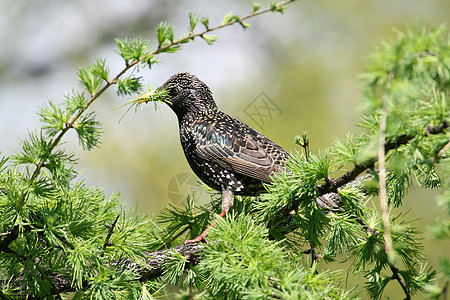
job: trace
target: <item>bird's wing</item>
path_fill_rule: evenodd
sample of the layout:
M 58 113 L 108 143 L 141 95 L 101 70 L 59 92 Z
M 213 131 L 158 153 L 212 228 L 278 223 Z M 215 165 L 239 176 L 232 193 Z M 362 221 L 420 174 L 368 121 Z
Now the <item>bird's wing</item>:
M 290 156 L 278 145 L 247 125 L 225 114 L 218 120 L 202 120 L 192 125 L 196 147 L 196 154 L 202 158 L 216 163 L 225 168 L 244 175 L 266 182 L 272 182 L 269 175 L 273 172 L 283 168 L 282 163 Z

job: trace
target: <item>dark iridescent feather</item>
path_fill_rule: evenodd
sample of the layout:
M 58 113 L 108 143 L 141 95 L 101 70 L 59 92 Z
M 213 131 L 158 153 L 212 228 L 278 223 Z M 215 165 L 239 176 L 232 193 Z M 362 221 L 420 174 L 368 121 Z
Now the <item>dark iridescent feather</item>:
M 205 160 L 218 163 L 228 170 L 234 172 L 265 182 L 270 182 L 270 174 L 274 171 L 280 170 L 282 161 L 287 159 L 288 155 L 283 149 L 273 142 L 245 124 L 229 116 L 222 112 L 218 111 L 215 115 L 206 117 L 194 122 L 194 126 L 191 127 L 196 147 L 194 154 Z M 223 122 L 229 126 L 222 126 Z M 222 188 L 227 188 L 225 184 Z

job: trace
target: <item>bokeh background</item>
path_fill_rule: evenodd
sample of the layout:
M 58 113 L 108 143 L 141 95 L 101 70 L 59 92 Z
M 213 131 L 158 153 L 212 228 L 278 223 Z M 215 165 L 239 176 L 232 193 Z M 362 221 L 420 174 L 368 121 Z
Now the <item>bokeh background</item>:
M 176 72 L 188 71 L 196 75 L 210 86 L 221 109 L 249 124 L 290 151 L 296 151 L 293 138 L 304 130 L 308 130 L 313 153 L 332 145 L 334 138 L 343 138 L 348 131 L 357 131 L 358 103 L 361 97 L 358 87 L 358 74 L 364 70 L 365 58 L 371 49 L 396 35 L 392 29 L 421 26 L 437 26 L 450 20 L 450 0 L 317 1 L 305 0 L 290 4 L 284 14 L 270 13 L 250 20 L 251 27 L 245 31 L 238 25 L 226 28 L 214 33 L 221 37 L 213 47 L 199 39 L 187 45 L 179 53 L 159 56 L 163 63 L 141 72 L 145 82 L 156 88 Z M 212 18 L 210 25 L 218 25 L 228 11 L 242 16 L 251 10 L 252 1 L 215 1 L 133 0 L 96 0 L 48 1 L 1 0 L 0 5 L 0 150 L 4 156 L 20 150 L 20 140 L 26 139 L 29 132 L 39 128 L 38 108 L 50 99 L 61 104 L 65 94 L 73 90 L 79 90 L 76 73 L 78 67 L 91 63 L 95 57 L 105 58 L 112 75 L 121 70 L 123 62 L 114 50 L 116 37 L 141 37 L 154 40 L 153 30 L 156 24 L 164 20 L 174 25 L 176 37 L 188 32 L 187 12 L 196 12 Z M 176 117 L 166 106 L 159 106 L 157 110 L 149 105 L 142 110 L 129 113 L 119 122 L 126 109 L 118 107 L 130 99 L 117 96 L 111 89 L 92 106 L 103 124 L 102 146 L 89 152 L 82 151 L 74 133 L 65 136 L 65 146 L 79 158 L 78 168 L 87 184 L 103 187 L 107 196 L 119 191 L 128 208 L 143 213 L 156 214 L 168 204 L 181 205 L 185 196 L 195 190 L 201 203 L 208 197 L 198 186 L 185 160 L 179 141 Z M 419 228 L 424 229 L 442 212 L 436 205 L 436 192 L 417 189 L 410 193 L 404 207 Z M 439 253 L 448 253 L 449 244 L 430 240 L 425 236 L 424 249 L 430 265 L 435 266 Z M 265 8 L 270 1 L 260 1 Z

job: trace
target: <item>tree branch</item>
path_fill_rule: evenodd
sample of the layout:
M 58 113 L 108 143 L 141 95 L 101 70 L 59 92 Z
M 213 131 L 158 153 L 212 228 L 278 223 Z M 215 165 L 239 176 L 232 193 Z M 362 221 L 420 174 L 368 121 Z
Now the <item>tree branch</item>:
M 11 243 L 12 242 L 17 238 L 20 232 L 20 225 L 16 225 L 4 233 L 0 234 L 0 236 L 5 236 L 1 242 L 0 243 L 0 252 L 8 252 L 8 248 Z M 24 228 L 24 232 L 31 230 L 31 227 L 28 225 L 24 225 L 23 228 Z
M 391 265 L 390 264 L 390 268 L 393 273 L 392 278 L 393 279 L 397 280 L 400 285 L 406 296 L 405 300 L 410 300 L 411 298 L 411 296 L 407 288 L 406 284 L 402 278 L 401 278 L 397 268 L 395 266 Z
M 185 268 L 198 264 L 201 258 L 200 254 L 202 253 L 204 247 L 202 244 L 194 243 L 192 244 L 180 245 L 170 249 L 150 252 L 144 252 L 145 267 L 139 263 L 134 262 L 129 259 L 125 259 L 118 262 L 111 262 L 111 265 L 118 265 L 121 270 L 133 270 L 140 276 L 139 280 L 143 281 L 161 276 L 165 269 L 165 265 L 171 255 L 176 252 L 186 257 L 188 263 Z M 54 273 L 46 275 L 53 284 L 51 291 L 51 295 L 56 295 L 62 293 L 73 292 L 77 290 L 72 284 L 71 279 L 64 274 L 70 274 L 72 270 L 67 270 L 63 273 Z M 22 298 L 33 299 L 42 299 L 35 295 L 31 295 L 29 290 L 22 293 Z M 24 279 L 22 275 L 14 284 L 15 286 L 19 287 L 23 286 Z
M 103 245 L 103 251 L 105 251 L 108 246 L 109 246 L 111 242 L 110 239 L 113 233 L 115 227 L 119 219 L 120 215 L 119 213 L 116 217 L 116 218 L 110 227 L 108 231 L 108 233 L 105 239 L 105 241 Z
M 382 101 L 383 105 L 380 121 L 379 132 L 378 160 L 379 176 L 378 175 L 379 183 L 379 196 L 381 212 L 382 219 L 384 231 L 383 238 L 384 236 L 385 243 L 384 247 L 389 260 L 392 261 L 392 256 L 394 253 L 390 227 L 389 212 L 386 187 L 386 174 L 385 153 L 386 155 L 385 146 L 386 124 L 387 117 L 387 113 L 386 102 L 384 96 Z
M 350 182 L 354 180 L 361 174 L 366 170 L 374 167 L 377 160 L 373 159 L 361 164 L 356 164 L 353 169 L 338 178 L 329 180 L 328 182 L 318 187 L 321 196 L 328 193 L 337 193 L 339 188 Z M 409 143 L 417 135 L 407 135 L 405 134 L 400 136 L 395 140 L 389 141 L 385 141 L 384 145 L 385 153 L 391 150 L 396 149 L 402 145 Z M 445 132 L 449 125 L 448 121 L 445 120 L 441 125 L 433 127 L 429 125 L 426 129 L 426 135 L 432 135 L 439 134 Z
M 321 208 L 328 209 L 333 209 L 339 207 L 336 205 L 340 200 L 338 189 L 348 184 L 355 185 L 360 185 L 366 180 L 369 175 L 359 176 L 368 169 L 374 168 L 377 161 L 378 160 L 374 159 L 362 164 L 357 164 L 354 168 L 343 175 L 335 179 L 330 179 L 324 184 L 318 187 L 319 195 L 316 201 Z M 282 207 L 269 223 L 270 224 L 279 224 L 280 221 L 284 219 L 288 219 L 292 211 L 296 211 L 304 199 L 296 198 L 289 205 Z M 384 142 L 385 153 L 408 143 L 417 136 L 403 134 L 394 140 Z M 449 125 L 448 121 L 444 121 L 441 125 L 435 127 L 429 126 L 426 129 L 426 135 L 433 135 L 445 132 Z M 355 216 L 357 222 L 362 225 L 367 234 L 373 234 L 378 235 L 377 231 L 367 225 L 365 221 Z

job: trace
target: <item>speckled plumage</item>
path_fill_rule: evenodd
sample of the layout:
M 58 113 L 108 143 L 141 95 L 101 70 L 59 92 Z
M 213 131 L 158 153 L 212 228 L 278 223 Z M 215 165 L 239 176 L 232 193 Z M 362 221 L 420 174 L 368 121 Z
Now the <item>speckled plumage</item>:
M 283 163 L 290 155 L 278 145 L 266 137 L 247 125 L 219 110 L 207 85 L 196 77 L 188 73 L 176 73 L 157 90 L 165 89 L 168 94 L 167 100 L 171 108 L 176 114 L 178 118 L 181 144 L 188 162 L 195 174 L 210 187 L 222 191 L 223 198 L 222 207 L 222 217 L 233 204 L 233 195 L 242 195 L 255 196 L 264 191 L 262 182 L 271 183 L 270 173 L 283 169 Z M 205 233 L 192 241 L 198 241 L 205 237 Z
M 253 129 L 241 122 L 220 111 L 217 110 L 198 117 L 190 124 L 183 123 L 180 127 L 181 142 L 187 159 L 194 172 L 206 183 L 213 188 L 219 190 L 228 189 L 239 195 L 256 195 L 263 191 L 262 182 L 271 182 L 269 174 L 280 168 L 283 160 L 287 158 L 287 153 L 280 147 Z

